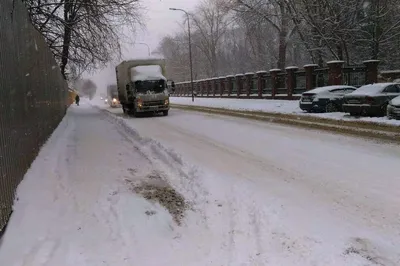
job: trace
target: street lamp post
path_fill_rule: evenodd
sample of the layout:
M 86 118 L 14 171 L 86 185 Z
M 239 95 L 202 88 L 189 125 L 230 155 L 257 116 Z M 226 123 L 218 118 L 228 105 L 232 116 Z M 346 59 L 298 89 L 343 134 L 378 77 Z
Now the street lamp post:
M 169 8 L 170 10 L 177 11 L 181 11 L 185 13 L 187 17 L 188 25 L 188 32 L 189 48 L 189 52 L 190 70 L 190 76 L 192 95 L 192 102 L 194 102 L 194 92 L 193 75 L 192 57 L 191 44 L 191 38 L 190 27 L 189 16 L 188 12 L 182 9 L 174 8 Z
M 151 56 L 150 48 L 148 44 L 147 43 L 139 42 L 135 44 L 141 44 L 147 46 L 148 50 L 148 55 Z

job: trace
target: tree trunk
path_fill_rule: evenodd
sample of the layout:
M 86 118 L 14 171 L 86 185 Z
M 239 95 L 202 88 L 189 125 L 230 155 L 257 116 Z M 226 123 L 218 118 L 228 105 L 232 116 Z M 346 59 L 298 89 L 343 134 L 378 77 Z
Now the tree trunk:
M 73 21 L 73 17 L 71 13 L 72 9 L 72 5 L 71 1 L 66 1 L 64 4 L 64 26 L 63 45 L 61 57 L 61 67 L 60 65 L 62 76 L 63 74 L 64 79 L 67 79 L 66 72 L 66 67 L 68 63 L 69 53 L 69 51 L 71 40 Z
M 343 58 L 343 48 L 341 44 L 339 42 L 336 46 L 338 58 L 339 60 L 343 60 L 344 56 Z
M 288 26 L 289 20 L 286 8 L 284 4 L 280 4 L 281 18 L 281 26 L 279 34 L 279 41 L 278 56 L 278 60 L 277 67 L 280 69 L 284 69 L 286 64 L 286 52 L 287 44 Z

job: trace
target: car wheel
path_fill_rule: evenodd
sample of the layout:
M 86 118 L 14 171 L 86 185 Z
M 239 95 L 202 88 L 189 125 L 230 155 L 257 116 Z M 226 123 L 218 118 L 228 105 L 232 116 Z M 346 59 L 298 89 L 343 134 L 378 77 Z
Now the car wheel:
M 329 102 L 326 106 L 325 111 L 328 112 L 338 112 L 339 110 L 335 104 L 331 102 Z

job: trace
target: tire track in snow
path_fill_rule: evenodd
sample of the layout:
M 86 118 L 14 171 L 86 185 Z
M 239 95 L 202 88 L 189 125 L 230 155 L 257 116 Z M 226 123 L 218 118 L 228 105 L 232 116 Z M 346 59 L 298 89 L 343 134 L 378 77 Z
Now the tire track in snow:
M 171 150 L 166 148 L 158 142 L 151 139 L 142 137 L 132 128 L 126 123 L 125 119 L 117 117 L 108 112 L 103 110 L 103 114 L 107 117 L 108 121 L 117 126 L 117 130 L 123 135 L 126 140 L 132 143 L 134 150 L 142 154 L 151 165 L 156 169 L 160 169 L 161 177 L 171 185 L 186 196 L 189 196 L 191 204 L 200 205 L 205 202 L 208 194 L 207 189 L 204 188 L 198 177 L 199 173 L 195 167 L 186 165 L 180 155 Z M 194 205 L 195 211 L 203 212 L 202 215 L 205 220 L 205 214 L 200 207 L 196 208 Z

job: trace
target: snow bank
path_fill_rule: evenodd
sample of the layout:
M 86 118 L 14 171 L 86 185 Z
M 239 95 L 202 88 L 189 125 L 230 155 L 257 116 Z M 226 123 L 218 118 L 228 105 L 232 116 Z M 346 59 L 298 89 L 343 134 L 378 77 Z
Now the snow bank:
M 171 97 L 169 101 L 173 104 L 177 104 L 198 106 L 220 108 L 224 108 L 232 110 L 238 110 L 257 111 L 288 114 L 295 114 L 340 120 L 353 121 L 362 121 L 379 123 L 400 126 L 400 120 L 390 120 L 386 117 L 353 117 L 345 113 L 306 113 L 300 109 L 298 101 L 282 100 L 273 100 L 251 99 L 234 99 L 212 98 L 195 98 L 195 103 L 192 102 L 190 97 Z
M 138 66 L 131 68 L 131 75 L 132 79 L 131 79 L 133 82 L 141 80 L 161 80 L 159 79 L 168 80 L 162 75 L 162 71 L 161 66 L 157 65 L 146 65 L 144 66 Z

